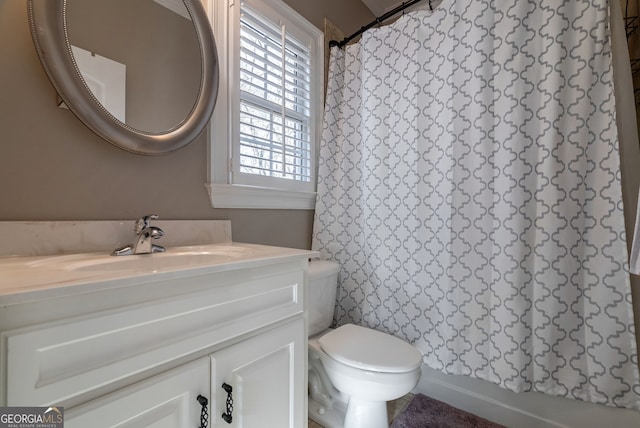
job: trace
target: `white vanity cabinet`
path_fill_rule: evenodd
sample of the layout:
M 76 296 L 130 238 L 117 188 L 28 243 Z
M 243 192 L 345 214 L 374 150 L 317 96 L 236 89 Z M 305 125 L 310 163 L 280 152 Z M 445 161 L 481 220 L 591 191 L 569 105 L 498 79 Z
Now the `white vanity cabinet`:
M 207 398 L 208 427 L 306 427 L 306 372 L 307 344 L 304 293 L 309 252 L 292 250 L 276 256 L 263 256 L 237 262 L 93 282 L 20 296 L 0 296 L 0 359 L 2 374 L 0 405 L 17 406 L 64 406 L 66 427 L 199 427 L 202 408 L 196 397 L 201 395 Z M 223 383 L 231 386 L 233 406 L 230 424 L 221 417 L 227 410 L 228 393 L 222 387 Z
M 66 412 L 65 428 L 108 427 L 152 427 L 157 428 L 200 427 L 203 420 L 208 420 L 208 427 L 241 427 L 245 428 L 286 427 L 303 427 L 306 417 L 304 413 L 305 385 L 300 383 L 300 375 L 304 369 L 304 363 L 298 356 L 305 348 L 303 320 L 297 320 L 241 342 L 202 358 L 113 393 Z M 202 403 L 197 400 L 199 396 L 207 397 L 206 414 L 202 409 Z

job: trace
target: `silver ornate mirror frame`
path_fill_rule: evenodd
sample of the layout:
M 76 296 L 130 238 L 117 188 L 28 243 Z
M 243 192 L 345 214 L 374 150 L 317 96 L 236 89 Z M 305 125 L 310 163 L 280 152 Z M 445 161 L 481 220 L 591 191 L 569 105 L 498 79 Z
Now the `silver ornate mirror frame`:
M 212 31 L 205 11 L 199 0 L 182 0 L 191 16 L 200 46 L 202 75 L 198 96 L 193 108 L 184 121 L 166 132 L 160 133 L 148 133 L 133 128 L 119 121 L 107 111 L 93 95 L 86 85 L 72 54 L 69 41 L 65 15 L 67 0 L 28 0 L 28 12 L 33 41 L 40 60 L 50 80 L 61 98 L 78 118 L 88 127 L 105 140 L 127 151 L 142 155 L 159 155 L 174 151 L 193 141 L 207 125 L 214 109 L 218 91 L 219 77 L 217 53 Z

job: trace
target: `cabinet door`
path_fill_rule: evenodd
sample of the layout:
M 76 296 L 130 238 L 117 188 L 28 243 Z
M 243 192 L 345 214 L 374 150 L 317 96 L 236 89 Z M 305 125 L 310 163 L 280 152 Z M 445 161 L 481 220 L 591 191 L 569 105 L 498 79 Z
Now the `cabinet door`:
M 298 428 L 307 426 L 306 407 L 306 363 L 307 354 L 304 321 L 300 319 L 229 347 L 211 356 L 212 368 L 212 414 L 210 418 L 212 427 L 272 428 Z M 228 393 L 222 388 L 223 383 L 232 387 L 231 397 L 233 410 L 230 422 L 225 421 L 221 414 L 227 413 L 227 403 Z
M 193 362 L 161 374 L 88 403 L 65 411 L 65 428 L 93 428 L 108 427 L 129 428 L 147 427 L 152 428 L 200 427 L 200 421 L 202 406 L 197 400 L 198 394 L 210 398 L 210 371 L 209 358 L 205 357 Z M 209 405 L 205 410 L 209 412 Z

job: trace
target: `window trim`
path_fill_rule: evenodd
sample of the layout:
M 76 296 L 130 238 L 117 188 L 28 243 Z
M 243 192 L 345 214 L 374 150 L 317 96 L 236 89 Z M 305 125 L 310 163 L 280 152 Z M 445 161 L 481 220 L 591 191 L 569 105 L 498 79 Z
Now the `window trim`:
M 291 190 L 288 186 L 274 187 L 277 179 L 259 186 L 233 183 L 232 177 L 233 161 L 231 157 L 233 133 L 239 113 L 239 81 L 230 77 L 234 75 L 239 48 L 239 0 L 202 0 L 210 15 L 217 47 L 220 67 L 220 84 L 217 103 L 208 132 L 207 145 L 207 182 L 205 186 L 209 195 L 212 206 L 216 208 L 294 209 L 313 210 L 315 206 L 316 192 L 312 191 Z M 297 36 L 296 32 L 303 31 L 312 37 L 313 45 L 312 60 L 314 64 L 313 100 L 311 112 L 313 131 L 312 166 L 312 180 L 314 188 L 317 175 L 317 159 L 320 137 L 322 130 L 324 74 L 324 41 L 322 32 L 281 0 L 246 0 L 252 8 L 272 17 L 280 17 L 289 24 L 293 34 Z

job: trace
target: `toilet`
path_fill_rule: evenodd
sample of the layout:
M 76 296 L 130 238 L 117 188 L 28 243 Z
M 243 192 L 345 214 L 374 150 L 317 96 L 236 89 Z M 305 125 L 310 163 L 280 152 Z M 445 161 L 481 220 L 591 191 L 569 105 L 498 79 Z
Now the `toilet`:
M 328 261 L 311 261 L 308 269 L 309 355 L 308 375 L 309 383 L 309 418 L 327 428 L 388 428 L 386 402 L 403 396 L 411 391 L 420 380 L 422 356 L 413 346 L 403 340 L 382 332 L 352 324 L 347 324 L 335 329 L 329 329 L 333 316 L 337 290 L 339 265 Z

